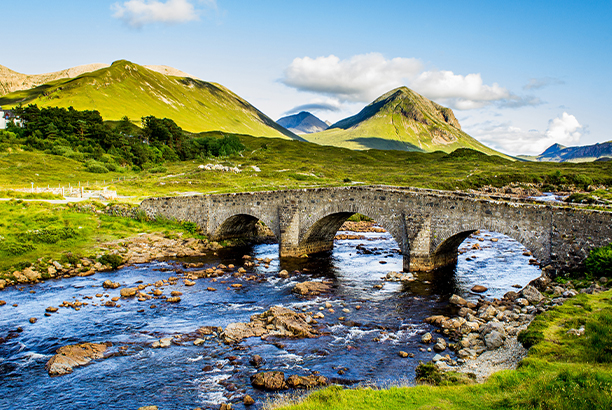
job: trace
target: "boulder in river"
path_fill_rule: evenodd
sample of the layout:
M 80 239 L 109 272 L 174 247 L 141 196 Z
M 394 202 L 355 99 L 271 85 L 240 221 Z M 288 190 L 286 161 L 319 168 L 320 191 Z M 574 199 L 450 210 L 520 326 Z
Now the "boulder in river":
M 298 389 L 310 389 L 322 386 L 326 386 L 329 384 L 329 380 L 325 377 L 320 375 L 312 375 L 308 376 L 290 375 L 286 381 L 286 385 L 291 388 Z
M 521 292 L 522 296 L 529 301 L 529 303 L 533 304 L 534 305 L 538 303 L 543 299 L 543 295 L 534 287 L 530 285 L 527 285 Z
M 261 314 L 251 316 L 250 323 L 232 323 L 227 326 L 221 336 L 226 343 L 233 343 L 249 337 L 267 335 L 281 337 L 308 338 L 316 337 L 318 333 L 309 323 L 311 318 L 303 313 L 298 313 L 290 309 L 279 306 L 273 306 L 267 311 Z
M 463 298 L 455 294 L 453 294 L 449 300 L 449 303 L 460 306 L 466 306 L 468 302 Z
M 261 372 L 257 373 L 251 377 L 251 384 L 256 388 L 266 390 L 275 391 L 280 390 L 286 388 L 284 373 L 280 371 L 270 371 L 266 372 Z
M 82 344 L 69 345 L 59 348 L 56 353 L 47 363 L 45 368 L 51 376 L 56 376 L 68 374 L 72 372 L 74 367 L 83 366 L 95 360 L 104 358 L 104 353 L 111 344 L 109 343 L 80 343 Z
M 136 295 L 137 289 L 135 288 L 122 288 L 120 291 L 120 295 L 123 297 L 127 298 L 128 297 L 132 297 Z
M 293 292 L 298 294 L 303 295 L 315 296 L 330 291 L 330 287 L 328 284 L 321 282 L 308 281 L 306 282 L 299 283 L 294 287 Z

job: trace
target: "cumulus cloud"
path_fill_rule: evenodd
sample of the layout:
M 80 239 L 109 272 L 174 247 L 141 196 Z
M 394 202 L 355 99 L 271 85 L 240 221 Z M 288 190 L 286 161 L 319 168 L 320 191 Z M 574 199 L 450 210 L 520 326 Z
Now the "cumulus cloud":
M 203 10 L 202 8 L 213 9 L 217 9 L 216 0 L 198 0 L 197 4 L 203 7 L 199 7 L 191 0 L 169 0 L 165 1 L 151 0 L 131 0 L 121 3 L 115 3 L 110 7 L 114 12 L 113 17 L 120 19 L 129 25 L 136 28 L 140 28 L 148 24 L 154 23 L 175 24 L 198 20 Z
M 562 80 L 551 77 L 546 77 L 542 78 L 534 78 L 530 79 L 528 83 L 522 89 L 529 90 L 535 90 L 544 88 L 553 85 L 562 85 L 566 83 Z
M 578 121 L 574 115 L 564 112 L 561 116 L 550 120 L 548 124 L 547 130 L 543 132 L 535 130 L 525 131 L 518 127 L 513 126 L 509 123 L 497 123 L 489 121 L 472 126 L 467 132 L 482 142 L 502 151 L 513 154 L 539 154 L 555 143 L 568 146 L 577 144 L 583 134 L 585 129 Z
M 306 57 L 294 59 L 284 73 L 284 77 L 281 81 L 286 85 L 302 91 L 324 94 L 346 102 L 369 102 L 393 88 L 406 85 L 428 98 L 433 99 L 442 104 L 462 110 L 475 109 L 494 104 L 506 108 L 515 108 L 527 105 L 538 105 L 542 101 L 532 96 L 519 97 L 497 83 L 486 85 L 479 73 L 461 75 L 445 70 L 425 70 L 422 61 L 412 58 L 402 58 L 386 59 L 381 53 L 370 53 L 355 56 L 343 60 L 334 55 L 314 58 Z
M 343 60 L 334 55 L 314 58 L 306 57 L 294 59 L 284 73 L 283 83 L 298 90 L 318 93 L 335 97 L 343 101 L 370 101 L 387 91 L 403 84 L 403 80 L 416 76 L 422 69 L 422 64 L 419 60 L 411 58 L 396 58 L 389 60 L 379 53 L 369 53 L 356 56 Z

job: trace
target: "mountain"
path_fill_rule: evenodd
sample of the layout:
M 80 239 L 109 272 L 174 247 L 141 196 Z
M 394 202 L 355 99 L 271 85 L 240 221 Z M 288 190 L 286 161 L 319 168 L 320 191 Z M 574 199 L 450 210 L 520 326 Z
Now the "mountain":
M 330 127 L 330 126 L 309 112 L 302 111 L 300 113 L 284 117 L 277 120 L 277 123 L 296 134 L 308 134 L 323 131 Z
M 0 65 L 0 96 L 16 91 L 30 89 L 48 82 L 63 78 L 73 78 L 87 72 L 91 72 L 109 66 L 106 64 L 88 64 L 50 73 L 33 75 L 29 75 L 16 72 Z
M 443 107 L 405 87 L 400 87 L 381 96 L 357 114 L 331 125 L 327 130 L 303 136 L 308 141 L 324 145 L 330 145 L 354 149 L 375 149 L 417 151 L 425 152 L 438 151 L 450 152 L 458 148 L 471 148 L 488 154 L 503 155 L 487 147 L 463 132 L 451 109 Z
M 135 64 L 125 60 L 118 60 L 110 66 L 83 73 L 73 78 L 60 78 L 32 88 L 13 92 L 0 97 L 0 106 L 7 108 L 22 104 L 36 104 L 40 107 L 56 106 L 83 110 L 87 109 L 99 111 L 105 120 L 118 120 L 125 116 L 138 123 L 141 117 L 150 115 L 171 118 L 185 130 L 194 132 L 213 131 L 221 131 L 259 136 L 301 139 L 275 122 L 250 104 L 223 86 L 190 77 L 179 71 L 166 66 L 153 66 L 149 68 Z
M 539 161 L 554 162 L 589 162 L 597 160 L 601 160 L 612 159 L 612 141 L 607 141 L 609 142 L 599 143 L 594 145 L 570 147 L 566 147 L 559 144 L 555 144 L 548 148 L 541 154 L 535 157 L 535 160 Z

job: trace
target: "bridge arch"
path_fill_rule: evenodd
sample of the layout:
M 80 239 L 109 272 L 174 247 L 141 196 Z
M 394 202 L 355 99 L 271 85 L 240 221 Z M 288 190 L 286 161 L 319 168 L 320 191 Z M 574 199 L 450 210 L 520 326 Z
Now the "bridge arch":
M 324 207 L 305 218 L 300 227 L 299 240 L 299 245 L 300 249 L 305 249 L 311 252 L 318 252 L 331 250 L 333 246 L 334 237 L 345 221 L 351 216 L 355 214 L 360 214 L 368 217 L 372 219 L 389 233 L 397 243 L 402 253 L 406 244 L 405 234 L 401 223 L 401 215 L 392 213 L 388 214 L 374 208 L 370 204 L 354 203 L 349 204 L 335 203 Z
M 280 234 L 277 221 L 275 224 L 274 217 L 265 213 L 252 212 L 252 210 L 244 211 L 230 212 L 218 215 L 215 221 L 209 227 L 209 232 L 214 240 L 218 240 L 238 238 L 247 238 L 255 236 L 260 232 L 256 225 L 259 221 L 263 222 L 267 227 L 271 229 L 278 240 Z
M 547 255 L 541 245 L 541 239 L 537 232 L 533 232 L 526 229 L 522 229 L 518 224 L 512 225 L 495 223 L 494 221 L 473 221 L 473 222 L 461 225 L 453 230 L 450 229 L 435 238 L 433 250 L 431 257 L 431 262 L 434 267 L 438 267 L 450 265 L 456 263 L 458 255 L 458 248 L 465 239 L 473 233 L 481 230 L 485 230 L 505 235 L 517 241 L 530 251 L 534 257 L 541 261 L 545 259 Z

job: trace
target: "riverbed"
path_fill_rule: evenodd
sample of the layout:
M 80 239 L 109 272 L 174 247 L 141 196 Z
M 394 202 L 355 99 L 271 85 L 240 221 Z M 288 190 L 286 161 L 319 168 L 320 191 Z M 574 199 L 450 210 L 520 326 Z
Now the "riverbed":
M 418 274 L 413 282 L 384 282 L 382 289 L 375 289 L 389 271 L 401 272 L 402 258 L 396 244 L 388 233 L 360 233 L 361 239 L 336 240 L 333 252 L 302 259 L 279 260 L 277 244 L 263 244 L 222 250 L 196 259 L 159 261 L 83 277 L 47 281 L 41 284 L 13 287 L 0 293 L 7 304 L 0 307 L 0 337 L 6 339 L 0 346 L 0 409 L 136 409 L 141 406 L 156 405 L 161 409 L 218 408 L 220 403 L 232 403 L 234 408 L 243 409 L 242 399 L 247 393 L 257 401 L 250 409 L 258 408 L 275 394 L 254 390 L 248 378 L 259 370 L 280 370 L 287 374 L 307 375 L 317 372 L 335 382 L 349 386 L 367 384 L 412 383 L 417 363 L 430 360 L 435 354 L 419 342 L 422 334 L 433 329 L 422 320 L 431 315 L 452 313 L 448 298 L 455 293 L 473 301 L 480 296 L 469 292 L 474 284 L 484 285 L 489 289 L 483 297 L 499 298 L 516 285 L 524 286 L 541 273 L 538 267 L 531 265 L 521 244 L 505 236 L 483 231 L 461 244 L 462 253 L 454 269 Z M 263 312 L 276 304 L 306 312 L 322 312 L 325 317 L 319 320 L 320 337 L 312 339 L 249 338 L 236 345 L 226 345 L 212 334 L 200 347 L 193 344 L 194 332 L 203 325 L 224 327 L 233 322 L 248 322 L 251 315 Z M 182 280 L 164 287 L 164 295 L 174 291 L 182 292 L 180 304 L 156 299 L 140 302 L 133 298 L 117 300 L 118 307 L 105 307 L 103 303 L 119 295 L 120 289 L 104 289 L 101 284 L 108 279 L 127 287 L 151 283 L 187 272 L 183 263 L 204 262 L 204 269 L 221 264 L 243 266 L 243 255 L 272 261 L 247 269 L 247 275 L 237 279 L 230 273 L 216 279 L 197 279 L 195 286 L 185 286 Z M 113 357 L 94 362 L 65 376 L 50 377 L 45 370 L 45 364 L 59 347 L 80 342 L 112 342 Z M 297 282 L 325 280 L 332 283 L 331 293 L 311 297 L 298 296 L 291 291 Z M 64 308 L 45 317 L 45 308 L 76 300 L 86 303 L 79 310 Z M 175 336 L 175 342 L 167 349 L 152 349 L 151 344 L 161 338 Z M 258 370 L 248 362 L 257 353 L 266 361 Z M 278 273 L 284 269 L 291 273 L 289 278 L 279 278 Z M 398 354 L 400 350 L 415 356 L 402 359 Z M 321 309 L 328 301 L 333 307 Z

